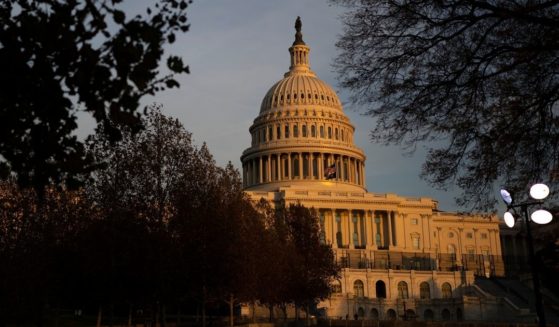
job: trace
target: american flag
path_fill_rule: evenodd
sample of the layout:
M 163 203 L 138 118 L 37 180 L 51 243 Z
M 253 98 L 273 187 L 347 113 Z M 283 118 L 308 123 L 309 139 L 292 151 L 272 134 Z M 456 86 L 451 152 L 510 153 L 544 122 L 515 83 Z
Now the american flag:
M 333 164 L 327 168 L 325 172 L 325 176 L 327 180 L 330 179 L 336 178 L 336 168 L 335 164 Z

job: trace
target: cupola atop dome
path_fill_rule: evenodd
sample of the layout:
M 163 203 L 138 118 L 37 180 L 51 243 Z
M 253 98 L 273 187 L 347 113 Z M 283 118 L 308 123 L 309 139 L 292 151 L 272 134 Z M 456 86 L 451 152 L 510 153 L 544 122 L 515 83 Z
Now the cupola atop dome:
M 272 86 L 263 99 L 260 112 L 262 113 L 288 106 L 299 105 L 315 105 L 327 107 L 342 111 L 341 103 L 333 89 L 317 77 L 315 73 L 311 70 L 309 58 L 310 47 L 305 44 L 301 31 L 302 25 L 300 17 L 297 17 L 295 25 L 296 32 L 294 41 L 289 50 L 291 60 L 288 72 L 284 74 L 284 78 Z

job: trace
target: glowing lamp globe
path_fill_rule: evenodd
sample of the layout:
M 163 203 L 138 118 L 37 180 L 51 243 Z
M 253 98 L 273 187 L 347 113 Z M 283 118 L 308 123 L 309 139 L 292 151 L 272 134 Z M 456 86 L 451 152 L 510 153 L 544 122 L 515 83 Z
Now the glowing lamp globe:
M 501 189 L 500 192 L 500 194 L 503 200 L 507 205 L 511 205 L 513 200 L 511 195 L 507 190 L 503 189 Z
M 515 220 L 514 216 L 511 213 L 507 211 L 504 215 L 504 221 L 507 226 L 507 227 L 511 228 L 514 227 L 516 218 Z
M 539 224 L 545 224 L 550 223 L 553 217 L 552 215 L 549 211 L 541 209 L 540 210 L 534 211 L 531 215 L 531 220 L 536 223 Z
M 530 195 L 533 199 L 540 200 L 545 199 L 549 194 L 549 189 L 547 185 L 540 183 L 536 184 L 534 184 L 530 189 Z

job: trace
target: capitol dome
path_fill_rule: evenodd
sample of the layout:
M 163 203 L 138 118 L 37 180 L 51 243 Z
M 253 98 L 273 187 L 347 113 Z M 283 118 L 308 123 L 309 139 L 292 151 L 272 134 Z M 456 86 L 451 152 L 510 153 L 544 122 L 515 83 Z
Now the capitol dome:
M 365 192 L 365 157 L 363 151 L 355 146 L 353 142 L 354 127 L 344 112 L 340 101 L 334 90 L 327 84 L 318 78 L 310 68 L 309 57 L 310 48 L 303 41 L 301 31 L 301 20 L 297 18 L 295 40 L 289 50 L 291 61 L 289 69 L 282 79 L 271 87 L 262 100 L 260 111 L 249 130 L 252 136 L 251 146 L 243 152 L 241 159 L 243 166 L 243 180 L 245 190 L 277 191 L 279 187 L 296 186 L 344 189 L 348 191 Z

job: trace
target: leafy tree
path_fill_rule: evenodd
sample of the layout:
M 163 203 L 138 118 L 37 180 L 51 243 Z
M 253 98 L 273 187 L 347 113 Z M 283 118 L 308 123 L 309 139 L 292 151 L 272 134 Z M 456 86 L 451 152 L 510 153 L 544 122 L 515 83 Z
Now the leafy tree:
M 0 181 L 0 325 L 8 324 L 43 324 L 47 306 L 56 309 L 80 303 L 81 295 L 78 290 L 81 283 L 79 267 L 80 258 L 77 249 L 78 240 L 93 213 L 85 195 L 80 191 L 57 190 L 53 187 L 47 188 L 40 198 L 33 190 L 20 188 L 14 181 Z
M 551 0 L 529 1 L 448 1 L 333 0 L 349 9 L 343 18 L 345 29 L 337 45 L 342 50 L 335 62 L 342 85 L 351 91 L 353 103 L 366 106 L 365 113 L 377 119 L 371 134 L 372 140 L 392 144 L 398 144 L 413 150 L 421 142 L 432 142 L 421 175 L 434 185 L 443 188 L 451 184 L 457 184 L 464 192 L 458 204 L 471 204 L 478 208 L 490 207 L 495 204 L 494 183 L 523 188 L 533 181 L 557 182 L 559 167 L 559 122 L 557 102 L 559 97 L 559 3 Z
M 77 113 L 84 111 L 91 115 L 113 142 L 121 138 L 120 128 L 124 125 L 136 130 L 141 127 L 138 109 L 141 97 L 178 86 L 173 74 L 188 73 L 188 67 L 184 65 L 180 57 L 170 55 L 167 60 L 168 75 L 160 76 L 159 68 L 165 44 L 175 42 L 175 33 L 188 31 L 186 12 L 188 0 L 159 0 L 152 9 L 147 8 L 147 15 L 128 17 L 119 7 L 123 0 L 102 1 L 98 0 L 15 0 L 0 2 L 0 19 L 2 26 L 0 33 L 0 82 L 3 86 L 0 95 L 0 179 L 13 173 L 20 185 L 40 189 L 50 183 L 76 186 L 97 166 L 74 133 L 77 128 Z
M 281 250 L 289 254 L 287 277 L 288 292 L 289 300 L 299 307 L 304 306 L 308 323 L 311 308 L 320 300 L 327 298 L 330 293 L 330 285 L 333 279 L 339 278 L 339 268 L 336 264 L 331 246 L 321 243 L 319 222 L 316 210 L 305 207 L 301 204 L 292 204 L 288 207 L 278 209 L 278 227 L 284 222 L 287 233 L 287 244 Z
M 88 271 L 92 281 L 88 284 L 95 285 L 93 291 L 101 306 L 119 302 L 139 306 L 153 305 L 156 321 L 166 319 L 158 313 L 164 313 L 165 304 L 180 297 L 185 289 L 177 286 L 185 274 L 181 269 L 177 241 L 170 226 L 177 213 L 177 202 L 185 191 L 184 180 L 195 180 L 191 174 L 198 160 L 199 151 L 192 143 L 192 137 L 177 120 L 163 115 L 158 106 L 151 106 L 142 120 L 143 130 L 136 133 L 129 129 L 123 129 L 121 141 L 113 145 L 109 137 L 102 132 L 89 140 L 90 150 L 96 161 L 105 167 L 95 172 L 92 181 L 88 185 L 88 193 L 100 212 L 101 220 L 91 228 L 87 240 L 96 239 L 103 240 L 98 247 L 85 250 L 93 252 L 83 257 L 90 258 Z M 83 244 L 97 244 L 87 241 Z

